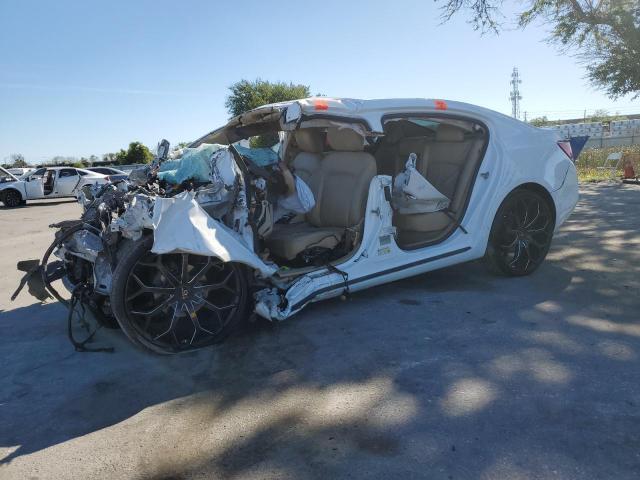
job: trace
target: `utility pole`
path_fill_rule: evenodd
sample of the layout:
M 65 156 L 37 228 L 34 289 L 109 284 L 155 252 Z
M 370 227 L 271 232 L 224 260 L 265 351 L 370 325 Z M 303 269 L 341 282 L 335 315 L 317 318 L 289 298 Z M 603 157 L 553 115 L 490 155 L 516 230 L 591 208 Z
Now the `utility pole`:
M 519 73 L 517 67 L 514 67 L 511 76 L 511 81 L 512 89 L 510 94 L 510 98 L 512 105 L 512 116 L 517 119 L 521 118 L 520 117 L 520 101 L 522 97 L 519 90 L 519 86 L 522 82 L 519 77 Z

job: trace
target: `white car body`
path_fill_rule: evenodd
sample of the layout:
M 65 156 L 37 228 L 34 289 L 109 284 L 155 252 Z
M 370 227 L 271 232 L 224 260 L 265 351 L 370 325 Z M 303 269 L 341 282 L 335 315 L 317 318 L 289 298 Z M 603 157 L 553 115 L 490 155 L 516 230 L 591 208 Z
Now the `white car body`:
M 77 284 L 105 299 L 119 325 L 134 342 L 161 353 L 174 353 L 218 342 L 250 308 L 268 320 L 285 320 L 311 303 L 486 256 L 489 267 L 511 276 L 530 275 L 544 260 L 555 232 L 569 216 L 578 201 L 577 175 L 570 146 L 553 131 L 539 129 L 496 112 L 460 102 L 421 99 L 357 100 L 320 97 L 263 106 L 238 116 L 189 145 L 186 156 L 163 165 L 170 144 L 162 140 L 153 163 L 132 172 L 127 180 L 87 194 L 83 222 L 56 235 L 57 255 L 67 267 L 66 284 L 75 292 Z M 278 215 L 273 213 L 300 190 L 285 185 L 290 168 L 315 199 L 309 208 Z M 92 271 L 74 268 L 78 262 L 91 262 Z M 103 245 L 106 237 L 112 239 L 108 249 Z
M 577 174 L 573 163 L 557 144 L 561 139 L 557 132 L 538 128 L 491 110 L 461 102 L 425 99 L 356 100 L 349 99 L 318 98 L 287 102 L 261 107 L 244 115 L 268 115 L 271 110 L 282 110 L 288 122 L 296 123 L 302 119 L 325 118 L 362 121 L 370 132 L 383 132 L 383 119 L 395 116 L 410 115 L 468 119 L 485 125 L 489 133 L 488 145 L 476 176 L 466 210 L 460 224 L 467 233 L 459 227 L 441 243 L 413 250 L 403 250 L 397 246 L 392 223 L 393 211 L 383 189 L 391 186 L 392 177 L 379 174 L 371 181 L 365 215 L 363 239 L 356 253 L 343 263 L 336 266 L 342 274 L 323 267 L 299 278 L 285 288 L 286 303 L 280 299 L 282 288 L 266 289 L 256 294 L 256 312 L 265 318 L 281 320 L 299 312 L 307 303 L 342 295 L 345 290 L 356 291 L 456 264 L 484 257 L 492 223 L 499 206 L 509 193 L 527 184 L 544 189 L 555 205 L 555 232 L 573 211 L 578 199 Z M 256 255 L 247 263 L 245 245 L 226 244 L 220 247 L 220 252 L 207 252 L 244 263 L 264 272 L 264 262 Z M 197 145 L 217 135 L 223 128 L 204 136 L 192 145 Z
M 13 181 L 0 183 L 0 199 L 4 202 L 5 196 L 9 191 L 16 192 L 20 195 L 21 201 L 49 198 L 76 197 L 83 186 L 89 184 L 104 184 L 109 182 L 108 177 L 98 173 L 74 167 L 43 167 L 19 178 L 12 175 Z

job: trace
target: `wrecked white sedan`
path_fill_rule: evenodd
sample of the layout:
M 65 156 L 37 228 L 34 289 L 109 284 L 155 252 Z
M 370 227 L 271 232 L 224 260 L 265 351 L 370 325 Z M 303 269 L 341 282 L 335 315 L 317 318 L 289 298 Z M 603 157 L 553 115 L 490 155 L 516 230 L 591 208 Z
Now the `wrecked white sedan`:
M 61 278 L 73 294 L 71 302 L 91 308 L 106 323 L 117 323 L 134 343 L 160 353 L 175 353 L 207 346 L 224 339 L 253 312 L 270 320 L 281 321 L 301 311 L 307 304 L 455 264 L 484 257 L 492 270 L 513 276 L 528 275 L 540 265 L 549 250 L 554 232 L 570 215 L 578 199 L 577 178 L 570 147 L 552 131 L 538 129 L 498 113 L 465 103 L 423 99 L 353 100 L 322 97 L 265 106 L 231 119 L 227 125 L 198 139 L 172 159 L 167 157 L 168 145 L 164 140 L 151 167 L 133 172 L 129 180 L 99 188 L 83 188 L 84 214 L 80 220 L 60 223 L 57 237 L 39 267 L 48 293 L 65 302 L 51 282 Z M 282 166 L 281 161 L 311 190 L 313 207 L 305 214 L 276 215 Z

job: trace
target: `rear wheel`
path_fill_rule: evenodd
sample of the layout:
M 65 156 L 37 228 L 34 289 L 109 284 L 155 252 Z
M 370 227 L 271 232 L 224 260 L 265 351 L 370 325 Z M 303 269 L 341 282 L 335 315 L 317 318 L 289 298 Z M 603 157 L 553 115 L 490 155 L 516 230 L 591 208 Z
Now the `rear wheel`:
M 244 270 L 239 264 L 223 262 L 216 258 L 183 253 L 158 255 L 150 252 L 154 239 L 148 235 L 123 254 L 114 273 L 111 301 L 114 313 L 123 331 L 135 343 L 159 353 L 168 354 L 194 350 L 223 341 L 244 321 L 248 302 L 248 290 Z
M 513 192 L 507 196 L 499 208 L 491 228 L 485 259 L 492 271 L 512 276 L 522 276 L 530 274 L 536 270 L 545 258 L 550 248 L 555 222 L 553 212 L 546 198 L 534 191 L 521 189 Z
M 4 205 L 9 208 L 14 208 L 20 206 L 23 202 L 22 198 L 19 192 L 12 190 L 8 190 L 4 195 L 3 200 Z

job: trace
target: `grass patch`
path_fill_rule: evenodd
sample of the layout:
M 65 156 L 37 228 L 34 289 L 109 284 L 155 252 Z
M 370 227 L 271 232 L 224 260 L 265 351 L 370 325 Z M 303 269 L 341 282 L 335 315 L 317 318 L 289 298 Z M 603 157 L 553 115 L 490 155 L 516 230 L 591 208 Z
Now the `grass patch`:
M 577 165 L 577 169 L 578 181 L 581 183 L 594 183 L 619 179 L 621 175 L 621 171 L 615 171 L 611 170 L 594 168 L 590 167 L 583 167 Z
M 629 146 L 585 149 L 581 152 L 576 162 L 579 183 L 591 183 L 604 181 L 617 180 L 621 178 L 623 173 L 622 166 L 617 170 L 597 168 L 602 166 L 610 153 L 623 152 L 623 154 L 640 154 L 640 145 L 633 145 Z

